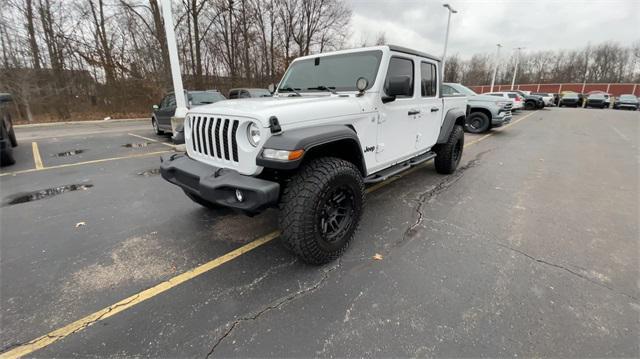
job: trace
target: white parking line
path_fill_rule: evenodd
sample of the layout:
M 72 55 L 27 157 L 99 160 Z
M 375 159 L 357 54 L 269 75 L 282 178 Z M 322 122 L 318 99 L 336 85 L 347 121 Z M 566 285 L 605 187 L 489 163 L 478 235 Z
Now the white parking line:
M 162 144 L 169 147 L 173 148 L 177 147 L 174 145 L 169 143 L 163 142 L 150 138 L 139 135 L 128 133 L 128 135 L 142 139 L 153 142 Z

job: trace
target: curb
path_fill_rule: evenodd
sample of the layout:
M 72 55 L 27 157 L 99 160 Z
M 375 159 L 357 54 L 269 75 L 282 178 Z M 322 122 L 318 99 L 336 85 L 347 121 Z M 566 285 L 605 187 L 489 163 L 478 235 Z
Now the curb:
M 122 119 L 100 120 L 78 121 L 51 122 L 47 123 L 22 124 L 17 125 L 13 125 L 14 128 L 32 128 L 36 127 L 59 126 L 67 125 L 88 124 L 100 124 L 126 122 L 145 121 L 149 121 L 150 117 L 148 118 L 142 118 Z

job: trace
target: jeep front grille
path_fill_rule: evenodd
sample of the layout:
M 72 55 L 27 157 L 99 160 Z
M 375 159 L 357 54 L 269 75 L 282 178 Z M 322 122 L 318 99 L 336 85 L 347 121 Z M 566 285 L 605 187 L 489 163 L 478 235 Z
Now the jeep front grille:
M 190 118 L 191 138 L 191 145 L 194 152 L 214 159 L 238 162 L 238 146 L 236 136 L 239 125 L 239 120 L 234 120 L 226 118 L 202 116 L 193 116 Z

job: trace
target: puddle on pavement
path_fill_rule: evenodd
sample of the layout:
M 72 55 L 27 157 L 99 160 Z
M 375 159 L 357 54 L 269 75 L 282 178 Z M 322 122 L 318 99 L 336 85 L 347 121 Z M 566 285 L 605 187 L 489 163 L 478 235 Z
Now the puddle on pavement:
M 136 174 L 138 175 L 146 177 L 154 176 L 160 174 L 160 168 L 152 168 L 154 169 L 150 169 L 139 172 Z
M 72 185 L 67 185 L 56 187 L 20 194 L 8 197 L 4 202 L 2 206 L 7 206 L 30 202 L 38 200 L 44 199 L 68 192 L 80 190 L 86 190 L 94 186 L 91 184 L 70 184 Z
M 59 153 L 51 155 L 53 156 L 51 157 L 65 157 L 77 155 L 85 152 L 87 150 L 81 149 L 76 149 L 78 150 L 73 150 Z
M 122 145 L 122 147 L 129 148 L 140 148 L 149 146 L 153 142 L 143 142 L 139 143 L 130 143 Z

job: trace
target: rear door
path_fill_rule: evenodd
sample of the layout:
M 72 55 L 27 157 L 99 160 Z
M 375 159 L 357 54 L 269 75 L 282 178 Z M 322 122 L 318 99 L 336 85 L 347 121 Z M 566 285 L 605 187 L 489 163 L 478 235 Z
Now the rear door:
M 438 92 L 438 71 L 437 64 L 433 61 L 424 59 L 420 63 L 420 91 L 418 123 L 418 131 L 416 135 L 415 148 L 419 150 L 424 150 L 431 147 L 436 143 L 440 129 L 443 109 L 443 104 Z
M 378 139 L 376 149 L 376 160 L 381 167 L 386 167 L 406 159 L 416 152 L 416 135 L 420 127 L 420 89 L 415 80 L 419 75 L 415 60 L 413 56 L 403 54 L 391 56 L 389 63 L 383 91 L 386 95 L 390 78 L 395 77 L 410 77 L 412 94 L 405 96 L 397 96 L 395 100 L 390 102 L 381 104 L 378 122 Z

